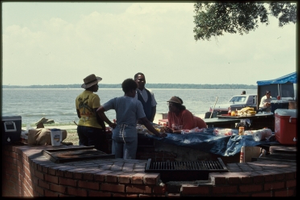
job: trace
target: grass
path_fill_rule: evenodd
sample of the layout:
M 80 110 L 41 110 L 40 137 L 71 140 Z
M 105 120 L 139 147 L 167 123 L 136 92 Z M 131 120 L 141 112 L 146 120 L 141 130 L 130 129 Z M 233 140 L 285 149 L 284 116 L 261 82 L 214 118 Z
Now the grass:
M 62 141 L 65 142 L 70 142 L 74 144 L 72 145 L 79 145 L 79 139 L 77 134 L 77 130 L 75 129 L 66 129 L 67 133 L 67 137 Z M 26 130 L 27 129 L 26 125 L 23 125 L 22 128 L 22 130 Z M 45 128 L 55 128 L 55 126 L 52 127 L 48 125 L 47 124 Z M 30 125 L 32 128 L 36 128 L 36 126 L 37 125 L 34 124 Z

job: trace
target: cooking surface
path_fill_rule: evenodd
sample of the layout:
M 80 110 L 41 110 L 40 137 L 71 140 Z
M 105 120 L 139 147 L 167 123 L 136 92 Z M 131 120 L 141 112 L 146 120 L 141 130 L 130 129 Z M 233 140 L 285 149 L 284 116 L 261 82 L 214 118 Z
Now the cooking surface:
M 47 150 L 43 150 L 43 152 L 44 156 L 48 157 L 51 161 L 58 163 L 65 162 L 76 161 L 90 159 L 109 158 L 114 158 L 114 154 L 107 154 L 94 148 L 94 146 L 86 146 L 88 147 L 72 148 L 66 148 Z
M 145 172 L 153 172 L 160 173 L 161 177 L 161 178 L 164 182 L 171 181 L 180 181 L 203 180 L 207 180 L 208 178 L 208 174 L 211 172 L 228 172 L 228 170 L 221 158 L 218 158 L 218 160 L 212 161 L 192 161 L 168 162 L 170 161 L 164 162 L 153 162 L 149 158 L 145 168 Z

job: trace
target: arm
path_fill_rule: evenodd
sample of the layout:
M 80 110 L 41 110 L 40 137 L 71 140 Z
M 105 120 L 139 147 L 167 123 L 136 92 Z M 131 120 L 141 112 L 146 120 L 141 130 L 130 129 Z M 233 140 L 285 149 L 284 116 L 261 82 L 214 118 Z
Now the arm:
M 106 125 L 105 127 L 104 119 L 103 121 L 101 117 L 100 119 L 100 117 L 97 113 L 97 108 L 94 108 L 94 110 L 97 120 L 98 124 L 100 124 L 103 130 L 106 130 Z
M 78 118 L 81 118 L 80 113 L 81 112 L 77 109 L 76 108 Z
M 144 124 L 147 129 L 158 137 L 164 137 L 167 135 L 163 134 L 160 134 L 152 125 L 149 120 L 145 117 L 138 119 Z
M 173 133 L 172 126 L 173 121 L 172 120 L 171 114 L 169 111 L 167 117 L 168 115 L 168 122 L 167 126 L 164 127 L 164 131 L 168 133 Z
M 116 126 L 116 124 L 111 122 L 104 113 L 105 111 L 105 110 L 101 105 L 96 111 L 96 112 L 100 118 L 108 124 L 111 128 L 115 128 Z
M 149 121 L 153 122 L 155 117 L 156 111 L 156 106 L 153 106 L 152 109 L 152 113 L 151 120 Z

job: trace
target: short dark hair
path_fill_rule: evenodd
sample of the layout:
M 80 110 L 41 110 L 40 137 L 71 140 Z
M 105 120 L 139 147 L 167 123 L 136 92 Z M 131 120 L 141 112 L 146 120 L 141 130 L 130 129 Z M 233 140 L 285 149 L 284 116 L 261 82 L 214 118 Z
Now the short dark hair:
M 134 80 L 136 80 L 136 78 L 140 75 L 144 76 L 145 78 L 145 75 L 141 72 L 139 72 L 134 75 Z
M 123 89 L 124 93 L 128 93 L 129 92 L 132 90 L 136 90 L 138 87 L 137 83 L 131 78 L 127 78 L 129 79 L 125 79 L 122 84 L 122 91 Z

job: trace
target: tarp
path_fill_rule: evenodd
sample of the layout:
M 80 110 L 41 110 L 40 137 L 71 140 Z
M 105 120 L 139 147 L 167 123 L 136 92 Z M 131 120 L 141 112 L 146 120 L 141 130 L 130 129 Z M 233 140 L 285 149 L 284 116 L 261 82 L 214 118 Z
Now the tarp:
M 289 82 L 292 83 L 297 83 L 297 76 L 296 72 L 294 72 L 289 74 L 288 74 L 284 76 L 274 79 L 269 80 L 257 81 L 258 86 L 262 85 L 279 84 L 284 84 Z
M 164 138 L 160 138 L 156 136 L 151 135 L 147 135 L 148 137 L 156 139 L 166 143 L 196 149 L 205 152 L 223 156 L 233 156 L 241 151 L 242 146 L 253 146 L 273 144 L 280 144 L 276 141 L 274 136 L 269 140 L 258 141 L 253 140 L 252 135 L 245 135 L 217 136 L 213 134 L 214 128 L 208 128 L 201 132 L 193 132 L 185 134 L 181 134 L 167 133 L 167 136 Z M 238 130 L 234 128 L 233 132 L 238 132 Z

